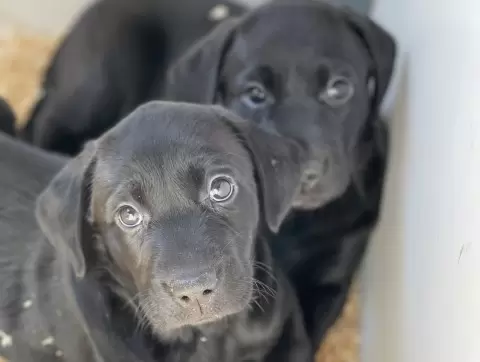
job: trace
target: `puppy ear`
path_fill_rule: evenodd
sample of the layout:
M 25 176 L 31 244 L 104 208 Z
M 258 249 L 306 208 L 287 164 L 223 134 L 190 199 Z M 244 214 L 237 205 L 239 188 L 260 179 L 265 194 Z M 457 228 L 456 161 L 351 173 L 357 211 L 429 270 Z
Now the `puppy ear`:
M 299 191 L 301 183 L 301 178 L 305 163 L 305 152 L 299 145 L 285 138 L 265 131 L 250 122 L 234 117 L 234 121 L 230 123 L 237 135 L 246 144 L 255 165 L 263 214 L 267 225 L 274 233 L 278 232 L 281 224 L 289 212 Z
M 371 76 L 374 76 L 373 103 L 374 109 L 378 109 L 387 90 L 391 79 L 395 63 L 396 49 L 396 45 L 392 36 L 385 30 L 378 25 L 372 20 L 366 16 L 358 14 L 351 10 L 345 10 L 347 21 L 352 29 L 355 31 L 364 43 L 370 55 L 372 62 Z
M 77 277 L 82 278 L 86 272 L 85 249 L 85 240 L 93 235 L 87 219 L 87 213 L 89 208 L 90 190 L 90 184 L 95 163 L 96 147 L 94 142 L 89 142 L 81 153 L 70 161 L 65 166 L 53 179 L 45 190 L 38 196 L 36 207 L 36 218 L 43 233 L 59 253 L 65 253 L 64 257 L 71 263 Z
M 218 76 L 225 56 L 231 44 L 238 21 L 237 19 L 227 19 L 221 23 L 209 33 L 198 41 L 182 56 L 171 66 L 167 73 L 165 91 L 166 99 L 186 102 L 206 104 L 214 103 L 218 84 Z
M 299 146 L 281 137 L 263 131 L 257 127 L 251 127 L 248 133 L 248 142 L 250 150 L 256 166 L 259 182 L 261 189 L 261 196 L 263 204 L 263 210 L 268 227 L 274 232 L 278 232 L 281 224 L 289 212 L 299 191 L 301 183 L 301 177 L 303 170 L 303 162 L 301 150 Z

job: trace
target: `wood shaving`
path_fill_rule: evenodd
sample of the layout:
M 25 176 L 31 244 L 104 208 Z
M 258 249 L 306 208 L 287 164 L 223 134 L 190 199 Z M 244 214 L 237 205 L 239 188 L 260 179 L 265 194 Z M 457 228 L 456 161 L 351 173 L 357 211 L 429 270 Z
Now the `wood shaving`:
M 24 301 L 22 305 L 23 309 L 28 309 L 33 305 L 33 301 L 31 300 L 28 300 Z
M 53 345 L 55 343 L 55 339 L 51 336 L 50 336 L 46 338 L 41 342 L 42 347 L 43 346 L 44 347 Z
M 12 336 L 1 330 L 0 331 L 0 347 L 3 348 L 7 348 L 12 346 L 13 342 Z

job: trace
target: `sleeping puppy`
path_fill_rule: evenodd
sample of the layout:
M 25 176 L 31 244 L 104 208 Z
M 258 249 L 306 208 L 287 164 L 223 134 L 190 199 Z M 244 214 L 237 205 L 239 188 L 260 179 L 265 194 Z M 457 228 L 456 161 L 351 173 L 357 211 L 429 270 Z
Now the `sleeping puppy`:
M 0 131 L 10 135 L 14 135 L 15 131 L 15 116 L 10 106 L 5 99 L 0 96 Z
M 239 19 L 228 19 L 190 49 L 170 68 L 165 91 L 168 99 L 209 104 L 221 104 L 272 134 L 279 134 L 303 144 L 308 150 L 308 166 L 303 175 L 300 195 L 295 202 L 296 209 L 277 234 L 270 237 L 274 252 L 289 275 L 297 291 L 304 312 L 307 329 L 315 344 L 320 342 L 325 332 L 341 311 L 353 277 L 362 259 L 369 235 L 377 220 L 385 166 L 386 130 L 377 113 L 391 78 L 396 46 L 391 36 L 368 18 L 318 2 L 298 0 L 294 2 L 281 1 L 262 7 Z
M 90 142 L 78 156 L 65 164 L 64 159 L 46 154 L 4 137 L 0 137 L 0 239 L 0 355 L 11 361 L 38 362 L 63 360 L 75 362 L 110 361 L 120 362 L 287 361 L 296 362 L 313 361 L 313 355 L 293 291 L 272 260 L 267 242 L 260 237 L 263 227 L 276 231 L 297 195 L 303 162 L 302 148 L 277 136 L 266 133 L 219 107 L 157 102 L 152 102 L 140 107 L 98 140 Z M 63 165 L 59 173 L 49 182 L 53 174 Z
M 229 2 L 220 4 L 215 0 L 98 0 L 80 16 L 58 48 L 45 73 L 39 98 L 31 112 L 26 128 L 19 131 L 19 137 L 42 148 L 71 155 L 78 153 L 86 140 L 98 137 L 136 107 L 150 98 L 157 84 L 162 84 L 167 65 L 197 39 L 226 17 L 242 13 L 244 8 Z

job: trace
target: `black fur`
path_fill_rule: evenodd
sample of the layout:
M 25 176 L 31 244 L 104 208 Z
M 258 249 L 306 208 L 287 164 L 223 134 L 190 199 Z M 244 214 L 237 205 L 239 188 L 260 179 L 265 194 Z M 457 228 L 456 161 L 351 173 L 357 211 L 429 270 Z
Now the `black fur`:
M 358 15 L 348 10 L 306 0 L 277 1 L 273 4 L 262 7 L 239 19 L 228 19 L 193 46 L 170 69 L 166 89 L 160 90 L 164 78 L 152 85 L 154 97 L 162 97 L 165 93 L 169 99 L 202 103 L 220 103 L 272 133 L 295 139 L 309 149 L 309 166 L 302 183 L 303 196 L 296 200 L 297 211 L 290 216 L 277 235 L 271 238 L 275 253 L 286 269 L 299 295 L 309 333 L 315 344 L 320 343 L 326 331 L 340 313 L 352 280 L 366 250 L 368 237 L 377 220 L 380 204 L 388 140 L 385 126 L 378 116 L 379 107 L 389 83 L 394 62 L 395 44 L 390 35 L 366 17 Z M 52 107 L 59 116 L 57 123 L 52 115 L 35 115 L 30 123 L 42 135 L 51 134 L 62 128 L 69 129 L 79 126 L 91 129 L 92 121 L 78 120 L 77 111 L 55 105 L 56 97 L 52 96 Z M 327 102 L 327 85 L 339 76 L 343 76 L 354 85 L 355 91 L 349 102 L 332 108 Z M 99 115 L 94 120 L 109 118 L 109 125 L 119 117 L 108 117 L 111 107 L 90 106 L 92 99 L 109 99 L 103 96 L 72 99 L 66 102 L 88 112 L 93 109 Z M 267 89 L 267 106 L 253 109 L 245 101 L 250 80 Z M 77 63 L 66 59 L 57 65 L 53 62 L 51 69 L 65 69 L 66 84 Z M 88 138 L 75 131 L 75 149 Z M 43 147 L 69 152 L 66 148 L 37 143 Z M 267 64 L 268 75 L 254 69 Z M 79 24 L 74 32 L 90 33 Z M 48 109 L 47 102 L 40 102 L 37 109 Z M 175 3 L 186 10 L 190 9 L 180 1 Z M 61 143 L 65 134 L 52 143 Z M 61 122 L 66 122 L 65 126 L 57 127 Z M 96 80 L 84 84 L 95 84 Z
M 208 32 L 218 22 L 209 18 L 209 11 L 219 3 L 214 0 L 98 0 L 81 15 L 58 48 L 45 73 L 39 99 L 32 110 L 26 128 L 19 130 L 19 137 L 42 148 L 71 155 L 78 153 L 86 141 L 97 137 L 117 123 L 125 115 L 157 93 L 156 87 L 162 84 L 167 65 L 200 36 Z M 243 12 L 243 7 L 225 1 L 232 16 Z
M 0 131 L 1 131 L 9 135 L 14 135 L 15 133 L 15 120 L 16 118 L 13 111 L 7 101 L 0 96 Z
M 139 108 L 98 140 L 90 142 L 78 156 L 70 160 L 50 154 L 0 135 L 0 328 L 0 355 L 11 361 L 32 362 L 159 361 L 173 362 L 234 361 L 298 362 L 314 360 L 294 292 L 273 261 L 262 230 L 276 229 L 296 196 L 304 163 L 302 149 L 297 145 L 264 132 L 219 107 L 153 102 Z M 218 176 L 233 187 L 231 197 L 220 202 L 212 197 L 213 182 Z M 127 205 L 141 221 L 130 228 L 123 217 Z
M 276 256 L 289 275 L 300 299 L 308 332 L 316 346 L 320 343 L 325 333 L 341 312 L 353 278 L 366 250 L 368 238 L 378 217 L 387 149 L 387 130 L 377 114 L 391 78 L 395 55 L 395 43 L 390 35 L 368 18 L 344 9 L 313 1 L 280 1 L 261 7 L 239 19 L 230 19 L 222 23 L 188 50 L 169 70 L 165 91 L 168 99 L 209 104 L 217 102 L 269 132 L 293 139 L 308 149 L 308 165 L 303 176 L 300 196 L 295 203 L 296 210 L 270 240 Z

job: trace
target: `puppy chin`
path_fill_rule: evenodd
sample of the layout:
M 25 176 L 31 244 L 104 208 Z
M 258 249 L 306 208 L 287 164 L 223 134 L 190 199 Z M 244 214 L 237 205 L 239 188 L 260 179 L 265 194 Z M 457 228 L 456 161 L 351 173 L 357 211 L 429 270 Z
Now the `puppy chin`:
M 239 297 L 226 298 L 213 304 L 207 305 L 199 304 L 183 310 L 181 314 L 181 318 L 176 318 L 177 323 L 176 328 L 191 326 L 203 326 L 221 321 L 228 317 L 239 313 L 247 309 L 252 299 L 253 291 L 249 290 L 243 295 Z

